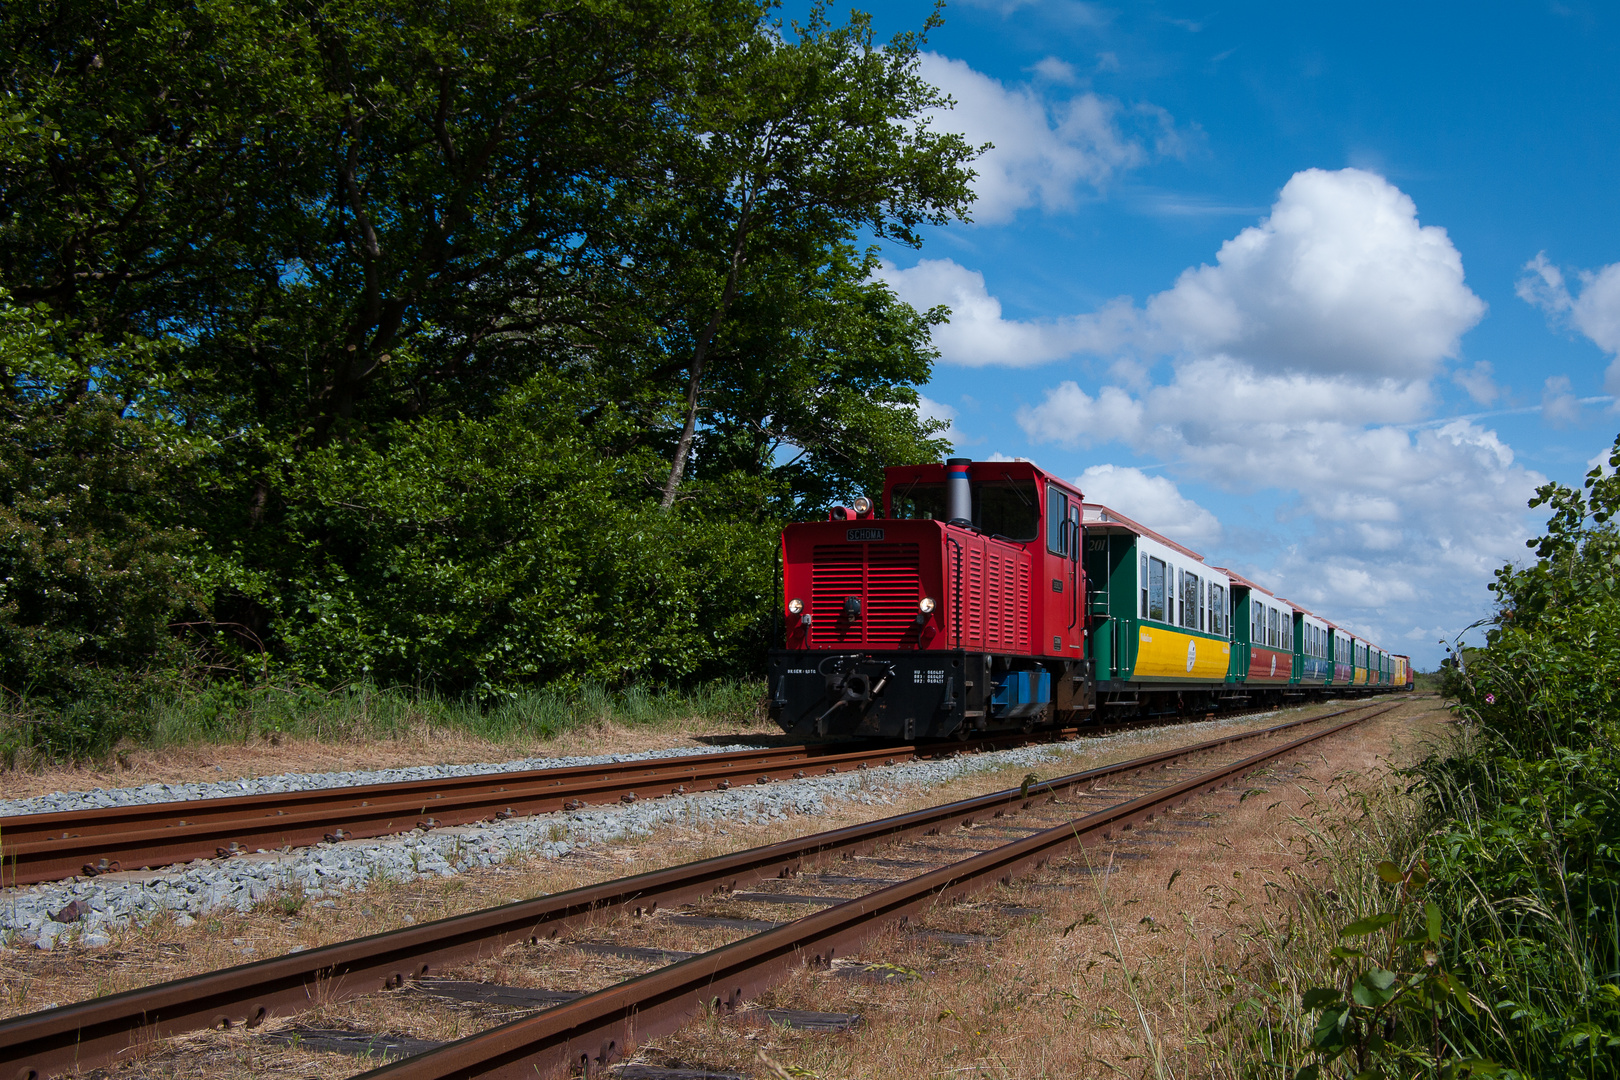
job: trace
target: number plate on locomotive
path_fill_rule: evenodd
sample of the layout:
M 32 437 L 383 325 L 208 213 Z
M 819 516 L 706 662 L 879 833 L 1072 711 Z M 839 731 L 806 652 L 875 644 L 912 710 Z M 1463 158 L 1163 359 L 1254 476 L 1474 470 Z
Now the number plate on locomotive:
M 865 541 L 881 541 L 884 537 L 884 530 L 880 528 L 859 528 L 847 530 L 846 538 L 848 542 Z

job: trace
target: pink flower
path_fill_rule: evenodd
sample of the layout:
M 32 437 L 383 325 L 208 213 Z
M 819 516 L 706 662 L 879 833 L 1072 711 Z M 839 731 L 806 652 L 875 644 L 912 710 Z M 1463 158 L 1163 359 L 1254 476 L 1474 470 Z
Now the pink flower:
M 1485 700 L 1486 704 L 1493 705 L 1496 699 L 1493 693 L 1487 693 Z

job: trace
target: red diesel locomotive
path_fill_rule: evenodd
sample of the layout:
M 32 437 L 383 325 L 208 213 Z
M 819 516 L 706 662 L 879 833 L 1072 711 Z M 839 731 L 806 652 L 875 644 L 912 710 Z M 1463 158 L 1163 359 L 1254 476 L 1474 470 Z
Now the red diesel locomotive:
M 808 737 L 965 738 L 983 732 L 1082 722 L 1095 717 L 1230 707 L 1254 700 L 1391 689 L 1397 659 L 1358 639 L 1354 642 L 1366 660 L 1340 679 L 1311 678 L 1328 669 L 1314 663 L 1320 636 L 1304 628 L 1315 617 L 1107 508 L 1086 505 L 1078 488 L 1026 462 L 950 461 L 886 469 L 882 513 L 865 498 L 830 513 L 829 520 L 789 525 L 782 537 L 786 645 L 769 656 L 770 715 L 787 731 Z M 1252 660 L 1265 653 L 1266 678 L 1247 678 Z

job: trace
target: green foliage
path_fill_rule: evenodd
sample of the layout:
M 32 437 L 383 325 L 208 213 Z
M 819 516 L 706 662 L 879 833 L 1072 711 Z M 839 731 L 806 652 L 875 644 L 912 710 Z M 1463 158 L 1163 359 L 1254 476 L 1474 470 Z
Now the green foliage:
M 380 681 L 494 702 L 550 684 L 677 685 L 754 670 L 770 633 L 773 535 L 781 522 L 873 489 L 884 465 L 939 458 L 948 448 L 914 409 L 934 358 L 928 332 L 944 313 L 913 311 L 876 279 L 866 236 L 916 243 L 918 227 L 964 215 L 973 149 L 925 122 L 946 100 L 918 77 L 920 35 L 876 42 L 865 15 L 834 25 L 821 7 L 792 27 L 755 0 L 451 0 L 202 0 L 187 4 L 25 0 L 0 7 L 0 269 L 8 435 L 0 483 L 7 528 L 0 670 L 18 716 L 90 707 L 109 718 L 161 678 L 188 684 Z M 64 740 L 33 724 L 32 745 L 86 753 L 126 730 L 107 718 Z
M 288 479 L 289 509 L 282 528 L 301 556 L 287 568 L 281 594 L 257 598 L 279 610 L 277 643 L 308 678 L 325 684 L 362 679 L 490 697 L 526 685 L 681 681 L 748 669 L 761 660 L 767 629 L 761 618 L 774 601 L 772 491 L 741 482 L 708 486 L 676 513 L 665 514 L 645 496 L 662 463 L 648 451 L 610 457 L 597 443 L 617 420 L 598 414 L 592 432 L 579 425 L 569 388 L 538 381 L 506 396 L 488 420 L 427 420 L 393 426 L 383 446 L 332 446 L 303 457 Z
M 1479 724 L 1479 743 L 1470 754 L 1429 760 L 1423 770 L 1436 816 L 1447 824 L 1434 843 L 1446 875 L 1484 901 L 1467 909 L 1471 917 L 1464 928 L 1491 994 L 1503 1058 L 1533 1071 L 1597 1077 L 1620 1075 L 1620 806 L 1620 540 L 1615 519 L 1620 509 L 1619 438 L 1609 456 L 1609 472 L 1594 467 L 1580 491 L 1553 483 L 1540 489 L 1531 505 L 1551 508 L 1546 534 L 1530 542 L 1538 557 L 1533 566 L 1502 568 L 1493 586 L 1500 605 L 1483 647 L 1454 657 L 1447 684 L 1460 716 Z
M 69 329 L 42 309 L 17 308 L 0 292 L 0 361 L 7 393 L 0 400 L 0 682 L 13 712 L 62 711 L 57 723 L 36 726 L 28 742 L 51 753 L 76 754 L 101 750 L 127 731 L 123 707 L 149 688 L 151 668 L 178 665 L 186 659 L 185 639 L 173 630 L 205 605 L 192 566 L 196 534 L 179 524 L 176 489 L 199 449 L 160 416 L 147 418 L 113 396 L 119 381 L 111 372 L 139 366 L 153 350 L 145 345 L 116 349 L 84 334 L 62 349 Z
M 1496 1075 L 1496 1063 L 1469 1054 L 1450 1040 L 1449 1023 L 1457 1012 L 1476 1020 L 1481 1013 L 1462 979 L 1444 962 L 1447 938 L 1441 906 L 1422 898 L 1431 879 L 1427 865 L 1420 863 L 1402 870 L 1386 859 L 1377 866 L 1378 879 L 1393 892 L 1393 907 L 1352 921 L 1338 931 L 1342 942 L 1328 951 L 1340 978 L 1335 985 L 1307 989 L 1300 1002 L 1305 1010 L 1319 1012 L 1308 1039 L 1317 1059 L 1294 1073 L 1296 1080 L 1316 1080 L 1324 1072 L 1342 1071 L 1357 1077 L 1428 1075 L 1450 1078 L 1471 1075 Z

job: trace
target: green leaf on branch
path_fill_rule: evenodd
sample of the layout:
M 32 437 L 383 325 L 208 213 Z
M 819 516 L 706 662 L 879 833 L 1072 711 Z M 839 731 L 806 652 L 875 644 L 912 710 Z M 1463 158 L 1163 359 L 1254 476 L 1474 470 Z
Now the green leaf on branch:
M 1396 996 L 1395 985 L 1398 980 L 1396 973 L 1377 967 L 1373 967 L 1359 975 L 1352 987 L 1351 994 L 1353 1000 L 1364 1007 L 1376 1009 L 1386 1004 Z
M 1307 1009 L 1316 1009 L 1343 1000 L 1342 992 L 1333 988 L 1313 988 L 1304 993 L 1302 1000 L 1303 1007 Z

